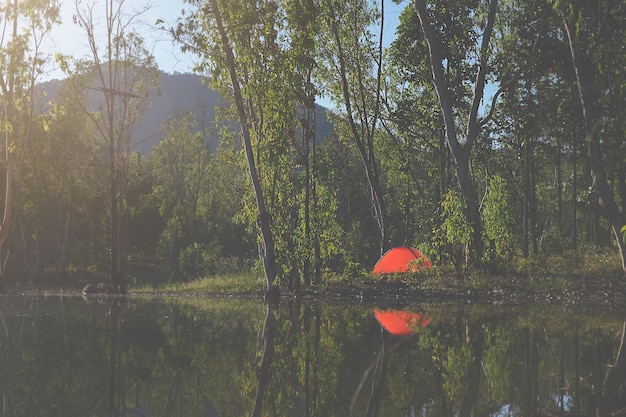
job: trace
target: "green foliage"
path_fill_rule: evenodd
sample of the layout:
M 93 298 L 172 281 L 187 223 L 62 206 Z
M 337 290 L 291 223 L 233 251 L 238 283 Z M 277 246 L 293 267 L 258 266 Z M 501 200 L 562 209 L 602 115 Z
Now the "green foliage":
M 467 265 L 468 255 L 468 246 L 472 239 L 473 229 L 465 215 L 465 206 L 463 198 L 459 192 L 455 189 L 450 189 L 442 201 L 441 225 L 433 230 L 433 243 L 443 258 L 451 260 L 455 268 L 457 277 L 461 279 L 463 267 Z
M 448 346 L 445 357 L 442 362 L 442 367 L 445 372 L 444 374 L 443 387 L 448 398 L 453 402 L 459 402 L 463 394 L 467 388 L 464 382 L 464 379 L 470 365 L 474 359 L 471 349 L 468 345 L 464 344 L 460 346 Z
M 489 385 L 489 390 L 491 394 L 496 401 L 503 401 L 507 398 L 510 382 L 513 378 L 515 365 L 511 360 L 512 355 L 515 349 L 514 342 L 515 338 L 509 329 L 498 328 L 496 328 L 491 337 L 486 343 L 483 364 L 483 368 L 486 375 L 486 379 Z
M 202 277 L 214 274 L 217 270 L 217 263 L 222 249 L 216 241 L 211 244 L 201 244 L 195 243 L 181 250 L 178 259 L 178 267 L 181 273 L 188 277 L 193 278 Z
M 495 176 L 490 180 L 488 190 L 485 199 L 482 214 L 484 225 L 484 232 L 487 238 L 495 243 L 495 247 L 496 253 L 500 256 L 506 256 L 511 254 L 514 247 L 515 237 L 514 233 L 515 229 L 515 222 L 513 210 L 510 204 L 511 199 L 507 188 L 507 184 L 501 176 Z
M 442 204 L 442 222 L 441 227 L 444 233 L 445 242 L 454 245 L 459 245 L 463 246 L 469 244 L 472 236 L 473 230 L 464 214 L 465 206 L 463 199 L 459 192 L 452 188 L 446 195 Z
M 144 204 L 151 204 L 158 209 L 163 226 L 160 232 L 158 258 L 174 272 L 180 271 L 195 277 L 215 272 L 215 264 L 220 257 L 249 255 L 245 248 L 249 248 L 249 237 L 244 228 L 236 223 L 235 216 L 241 209 L 245 177 L 238 164 L 240 154 L 224 140 L 216 155 L 212 153 L 206 140 L 206 132 L 198 130 L 196 114 L 187 113 L 169 120 L 163 127 L 165 137 L 153 151 L 148 161 L 152 178 L 152 187 L 143 198 Z

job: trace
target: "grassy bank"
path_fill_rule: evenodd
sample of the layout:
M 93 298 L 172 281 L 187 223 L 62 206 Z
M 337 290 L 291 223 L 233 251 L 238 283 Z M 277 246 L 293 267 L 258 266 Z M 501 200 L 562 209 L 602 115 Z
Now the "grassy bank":
M 560 256 L 535 256 L 528 258 L 515 258 L 506 262 L 500 261 L 487 264 L 478 269 L 463 270 L 463 276 L 459 277 L 451 266 L 435 266 L 419 273 L 382 276 L 369 274 L 364 271 L 359 275 L 351 277 L 329 274 L 324 277 L 321 284 L 303 289 L 299 295 L 313 297 L 401 298 L 457 299 L 480 300 L 562 300 L 567 301 L 588 300 L 623 299 L 626 293 L 626 277 L 622 271 L 619 256 L 614 252 L 588 252 L 582 253 L 566 253 Z M 264 280 L 261 272 L 252 270 L 245 273 L 231 274 L 207 277 L 184 282 L 170 283 L 153 287 L 146 285 L 131 288 L 131 293 L 159 293 L 176 295 L 261 296 Z M 280 285 L 283 295 L 296 296 L 286 285 Z
M 185 282 L 170 282 L 157 286 L 153 286 L 146 284 L 130 288 L 130 292 L 135 293 L 158 293 L 198 295 L 252 295 L 261 294 L 264 282 L 264 278 L 260 273 L 253 271 L 247 271 L 247 272 L 235 274 L 227 274 L 200 278 Z

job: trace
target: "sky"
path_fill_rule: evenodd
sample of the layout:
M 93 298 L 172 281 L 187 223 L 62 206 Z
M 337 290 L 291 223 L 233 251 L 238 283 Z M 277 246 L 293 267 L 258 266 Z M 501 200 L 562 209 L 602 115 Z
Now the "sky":
M 153 0 L 148 3 L 142 0 L 125 0 L 124 7 L 129 14 L 149 5 L 149 9 L 139 17 L 136 29 L 143 37 L 147 48 L 152 52 L 157 62 L 159 69 L 167 73 L 177 72 L 182 73 L 192 72 L 194 60 L 190 54 L 183 54 L 178 46 L 173 43 L 169 34 L 159 29 L 155 24 L 158 19 L 162 19 L 166 26 L 175 26 L 177 17 L 181 15 L 181 10 L 189 7 L 180 0 Z M 88 58 L 89 54 L 84 29 L 75 24 L 72 17 L 75 13 L 75 0 L 61 0 L 61 24 L 54 28 L 50 35 L 48 48 L 52 52 L 58 52 L 78 58 Z M 50 79 L 61 79 L 66 76 L 55 66 L 49 69 L 45 78 Z M 104 17 L 104 1 L 98 1 L 95 10 L 101 9 Z M 86 4 L 91 4 L 94 0 L 82 0 Z
M 144 38 L 146 45 L 155 57 L 159 69 L 167 73 L 185 73 L 192 72 L 194 61 L 194 57 L 190 54 L 183 54 L 178 46 L 173 43 L 169 35 L 156 27 L 155 23 L 158 19 L 162 19 L 167 27 L 175 26 L 177 17 L 181 16 L 181 9 L 190 7 L 181 0 L 152 0 L 147 3 L 143 0 L 125 0 L 124 6 L 131 10 L 142 8 L 149 4 L 150 8 L 140 19 L 137 30 Z M 58 52 L 79 58 L 88 56 L 87 43 L 85 37 L 84 30 L 74 23 L 72 17 L 75 12 L 75 0 L 61 0 L 62 4 L 61 16 L 62 24 L 56 27 L 51 34 L 49 47 L 50 51 Z M 385 43 L 389 43 L 395 36 L 395 31 L 400 13 L 409 0 L 404 0 L 402 5 L 396 5 L 390 0 L 385 0 Z M 46 79 L 61 79 L 65 77 L 59 69 L 54 66 L 47 71 Z M 99 1 L 97 7 L 102 8 L 104 13 L 104 1 Z M 82 0 L 84 4 L 91 4 L 94 0 Z

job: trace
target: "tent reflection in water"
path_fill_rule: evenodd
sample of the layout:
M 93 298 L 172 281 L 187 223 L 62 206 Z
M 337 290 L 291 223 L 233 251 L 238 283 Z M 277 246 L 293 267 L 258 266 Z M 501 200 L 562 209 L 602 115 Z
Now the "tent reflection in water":
M 382 256 L 376 264 L 372 272 L 376 274 L 387 274 L 411 272 L 417 272 L 420 268 L 431 267 L 432 263 L 420 252 L 416 249 L 411 247 L 401 246 L 390 249 Z
M 399 336 L 404 336 L 409 335 L 426 326 L 430 321 L 430 317 L 422 317 L 419 313 L 401 310 L 385 310 L 375 309 L 374 312 L 376 318 L 384 329 L 391 334 Z

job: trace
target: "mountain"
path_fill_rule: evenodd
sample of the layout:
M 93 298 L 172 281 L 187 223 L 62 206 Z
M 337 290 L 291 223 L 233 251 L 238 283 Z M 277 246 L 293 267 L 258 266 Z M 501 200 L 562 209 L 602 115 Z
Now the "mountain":
M 158 84 L 159 93 L 152 96 L 151 105 L 133 128 L 133 143 L 136 150 L 145 155 L 149 154 L 154 146 L 158 144 L 164 135 L 160 130 L 161 125 L 170 117 L 190 111 L 198 114 L 207 126 L 213 126 L 217 106 L 224 103 L 219 94 L 202 81 L 202 77 L 195 74 L 172 74 L 160 73 Z
M 213 126 L 217 107 L 224 104 L 224 101 L 217 92 L 204 83 L 201 76 L 196 74 L 183 74 L 179 73 L 169 74 L 161 72 L 158 79 L 158 88 L 151 98 L 151 105 L 133 128 L 132 139 L 133 149 L 147 156 L 151 151 L 163 138 L 161 127 L 169 117 L 189 111 L 196 113 L 207 128 Z M 324 139 L 334 131 L 332 123 L 328 120 L 325 107 L 317 106 L 316 123 L 316 129 L 318 140 Z M 45 97 L 46 101 L 54 101 L 62 86 L 62 81 L 56 80 L 50 80 L 39 85 L 39 89 L 46 94 L 38 94 Z M 45 106 L 44 102 L 39 106 Z

